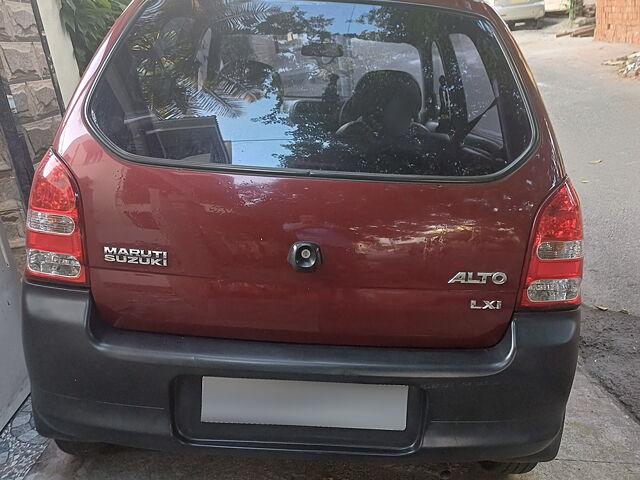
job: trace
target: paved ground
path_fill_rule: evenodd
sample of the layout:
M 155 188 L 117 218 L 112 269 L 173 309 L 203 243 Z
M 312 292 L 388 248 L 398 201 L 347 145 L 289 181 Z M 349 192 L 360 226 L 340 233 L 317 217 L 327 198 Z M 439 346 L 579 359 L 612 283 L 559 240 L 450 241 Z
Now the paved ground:
M 26 474 L 41 455 L 47 446 L 49 440 L 37 434 L 33 421 L 30 398 L 28 399 L 14 416 L 6 427 L 0 433 L 0 480 L 10 480 L 21 479 Z
M 640 224 L 637 214 L 640 203 L 640 125 L 638 118 L 640 83 L 618 79 L 611 69 L 600 66 L 601 61 L 630 53 L 630 47 L 592 43 L 591 39 L 556 39 L 546 32 L 519 31 L 516 35 L 535 73 L 553 120 L 569 171 L 583 200 L 586 218 L 586 236 L 589 254 L 586 265 L 585 300 L 588 305 L 606 305 L 612 310 L 628 309 L 632 315 L 624 317 L 608 312 L 589 311 L 587 338 L 604 344 L 595 350 L 587 345 L 583 350 L 586 368 L 605 380 L 606 372 L 619 374 L 606 386 L 613 392 L 640 371 L 634 364 L 638 357 L 636 343 L 624 343 L 629 352 L 614 361 L 611 352 L 625 335 L 631 340 L 639 322 L 633 320 L 640 311 L 640 298 L 638 294 L 640 257 L 637 253 Z M 312 480 L 442 479 L 481 480 L 491 478 L 473 465 L 439 465 L 417 468 L 406 466 L 314 461 L 270 460 L 167 454 L 129 450 L 119 450 L 84 461 L 70 458 L 50 445 L 28 475 L 29 480 L 174 479 L 308 479 Z M 568 409 L 564 441 L 557 461 L 540 466 L 522 479 L 640 480 L 640 427 L 612 396 L 579 369 Z M 597 367 L 597 362 L 608 365 L 608 370 Z
M 515 33 L 535 76 L 545 101 L 558 137 L 565 164 L 583 203 L 586 249 L 583 297 L 585 305 L 607 307 L 608 311 L 584 308 L 581 353 L 587 371 L 598 379 L 640 419 L 640 280 L 640 118 L 640 80 L 618 78 L 614 68 L 602 66 L 601 62 L 631 53 L 634 49 L 627 45 L 617 45 L 595 42 L 589 38 L 555 38 L 551 29 L 544 31 L 522 30 Z
M 425 467 L 414 467 L 390 464 L 374 464 L 274 459 L 270 460 L 159 453 L 130 450 L 121 450 L 82 461 L 68 456 L 51 445 L 32 469 L 26 480 L 133 480 L 190 479 L 242 480 L 251 479 L 363 480 L 415 480 L 419 479 L 484 480 L 497 478 L 484 472 L 477 465 L 433 465 Z M 531 473 L 520 477 L 525 480 L 640 480 L 640 427 L 601 387 L 579 370 L 569 404 L 563 444 L 557 460 L 541 465 Z
M 640 422 L 640 317 L 611 311 L 605 312 L 583 307 L 580 351 L 583 364 L 588 373 L 597 378 L 635 417 Z

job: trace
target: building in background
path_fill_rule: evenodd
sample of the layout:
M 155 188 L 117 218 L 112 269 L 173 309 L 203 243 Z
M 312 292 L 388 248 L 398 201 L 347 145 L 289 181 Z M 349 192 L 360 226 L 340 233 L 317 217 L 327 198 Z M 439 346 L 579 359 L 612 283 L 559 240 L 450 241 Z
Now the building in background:
M 601 41 L 625 43 L 640 45 L 640 0 L 598 0 L 596 4 L 596 22 L 595 39 Z

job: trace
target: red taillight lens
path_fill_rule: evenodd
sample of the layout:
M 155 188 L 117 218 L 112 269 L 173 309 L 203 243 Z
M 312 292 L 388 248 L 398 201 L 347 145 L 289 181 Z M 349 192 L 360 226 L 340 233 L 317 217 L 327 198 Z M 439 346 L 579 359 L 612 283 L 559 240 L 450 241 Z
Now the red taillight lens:
M 578 197 L 570 182 L 566 180 L 545 202 L 538 213 L 532 236 L 530 258 L 521 293 L 520 308 L 530 309 L 573 308 L 581 303 L 580 290 L 583 267 L 583 238 L 582 221 Z
M 53 152 L 48 151 L 36 171 L 32 185 L 27 216 L 26 240 L 27 254 L 26 276 L 33 279 L 69 282 L 76 284 L 86 284 L 87 280 L 84 262 L 83 246 L 79 220 L 78 195 L 70 172 L 63 162 L 57 158 Z

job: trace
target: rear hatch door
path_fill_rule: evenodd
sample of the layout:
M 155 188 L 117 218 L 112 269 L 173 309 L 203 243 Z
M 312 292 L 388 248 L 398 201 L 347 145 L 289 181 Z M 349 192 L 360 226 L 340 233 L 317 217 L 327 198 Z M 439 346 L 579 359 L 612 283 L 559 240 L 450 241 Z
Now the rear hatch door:
M 233 2 L 171 2 L 136 13 L 128 12 L 133 24 L 116 46 L 110 38 L 105 47 L 113 51 L 105 65 L 96 60 L 88 71 L 98 79 L 87 83 L 80 95 L 88 100 L 86 119 L 77 103 L 67 117 L 77 136 L 60 136 L 58 150 L 77 176 L 82 200 L 92 293 L 102 319 L 120 328 L 185 335 L 303 343 L 424 347 L 488 347 L 501 339 L 513 314 L 535 211 L 559 177 L 546 140 L 535 151 L 535 130 L 521 86 L 491 27 L 479 18 L 427 6 L 303 2 L 244 3 L 236 12 Z M 312 272 L 298 271 L 287 259 L 297 241 L 318 246 L 323 262 Z M 312 28 L 324 17 L 322 36 Z

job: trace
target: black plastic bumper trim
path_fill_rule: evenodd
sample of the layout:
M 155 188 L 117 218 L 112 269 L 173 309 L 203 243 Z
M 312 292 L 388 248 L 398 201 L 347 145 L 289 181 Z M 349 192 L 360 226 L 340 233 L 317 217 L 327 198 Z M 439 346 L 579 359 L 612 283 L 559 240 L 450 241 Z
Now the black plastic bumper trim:
M 97 441 L 166 450 L 187 448 L 260 450 L 395 456 L 413 454 L 416 458 L 449 461 L 514 459 L 547 460 L 556 455 L 567 400 L 576 366 L 580 310 L 537 313 L 516 313 L 504 338 L 492 348 L 464 350 L 442 350 L 304 345 L 201 338 L 137 332 L 117 329 L 103 322 L 96 313 L 89 290 L 58 287 L 25 282 L 23 290 L 23 338 L 32 387 L 33 406 L 39 431 L 49 437 Z M 338 432 L 288 431 L 276 436 L 278 429 L 230 428 L 228 436 L 202 428 L 186 413 L 198 402 L 184 400 L 198 397 L 197 389 L 183 390 L 186 380 L 206 375 L 410 385 L 420 400 L 411 415 L 413 434 L 388 443 L 367 441 L 367 435 L 342 435 Z

